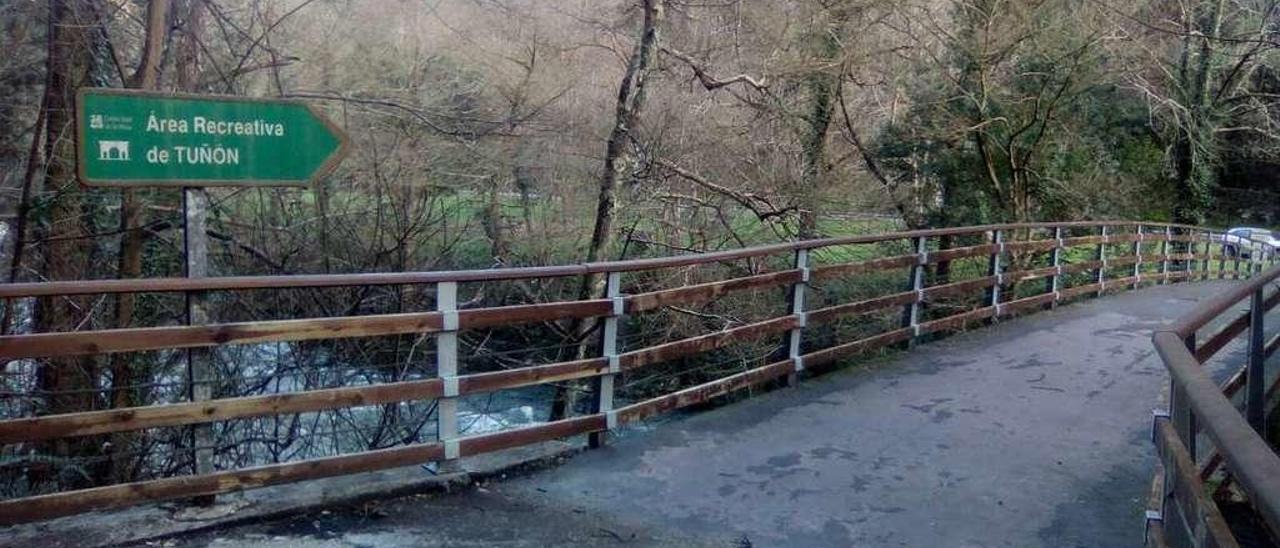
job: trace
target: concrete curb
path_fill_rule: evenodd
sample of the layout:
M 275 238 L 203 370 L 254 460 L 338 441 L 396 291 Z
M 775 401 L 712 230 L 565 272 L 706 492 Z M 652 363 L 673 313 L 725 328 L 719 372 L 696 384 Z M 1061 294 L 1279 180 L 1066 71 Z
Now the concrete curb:
M 582 449 L 581 439 L 564 442 L 554 441 L 461 459 L 462 472 L 443 475 L 433 475 L 417 466 L 270 487 L 220 496 L 216 505 L 206 508 L 170 503 L 141 506 L 117 511 L 97 512 L 36 523 L 0 528 L 0 548 L 39 546 L 43 548 L 81 547 L 90 548 L 138 543 L 161 538 L 262 521 L 319 510 L 327 507 L 358 504 L 376 499 L 390 499 L 430 492 L 448 491 L 469 485 L 473 482 L 520 470 L 542 468 Z

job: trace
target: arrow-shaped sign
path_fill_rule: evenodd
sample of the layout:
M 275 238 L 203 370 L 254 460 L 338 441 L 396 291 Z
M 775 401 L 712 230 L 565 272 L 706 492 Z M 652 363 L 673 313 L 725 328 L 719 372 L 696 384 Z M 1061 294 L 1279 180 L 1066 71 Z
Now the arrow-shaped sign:
M 78 96 L 79 177 L 85 185 L 146 186 L 305 186 L 331 172 L 347 153 L 347 135 L 309 105 L 294 101 L 221 96 L 163 94 L 133 90 L 86 88 Z

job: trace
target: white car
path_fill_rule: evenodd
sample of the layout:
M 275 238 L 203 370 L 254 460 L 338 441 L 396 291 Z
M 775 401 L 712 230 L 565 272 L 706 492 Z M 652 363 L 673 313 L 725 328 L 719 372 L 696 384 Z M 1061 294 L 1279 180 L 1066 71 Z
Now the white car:
M 1260 257 L 1264 259 L 1270 258 L 1280 251 L 1280 240 L 1275 232 L 1266 229 L 1245 227 L 1237 227 L 1229 230 L 1222 237 L 1224 251 L 1228 256 L 1246 259 L 1252 258 L 1252 250 L 1256 249 L 1261 251 Z

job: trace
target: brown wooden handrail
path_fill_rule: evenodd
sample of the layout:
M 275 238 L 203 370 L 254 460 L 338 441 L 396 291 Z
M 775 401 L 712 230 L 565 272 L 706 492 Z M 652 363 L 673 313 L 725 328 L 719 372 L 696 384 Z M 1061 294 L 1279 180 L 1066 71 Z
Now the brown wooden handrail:
M 1181 228 L 1203 231 L 1203 228 L 1180 225 L 1118 221 L 1081 221 L 1054 223 L 1019 223 L 906 231 L 880 234 L 798 241 L 697 254 L 556 266 L 519 267 L 492 269 L 388 273 L 320 274 L 273 276 L 235 276 L 198 278 L 149 278 L 118 280 L 92 280 L 0 284 L 0 299 L 51 296 L 154 292 L 214 291 L 383 285 L 429 284 L 445 282 L 487 282 L 525 279 L 565 277 L 614 272 L 628 272 L 723 262 L 807 249 L 954 235 L 978 234 L 999 230 L 1007 231 L 1027 229 L 1125 227 L 1143 226 Z M 1072 240 L 1070 245 L 1101 242 L 1100 236 Z M 1154 242 L 1160 235 L 1151 234 Z
M 1277 342 L 1263 343 L 1263 316 L 1280 304 L 1280 288 L 1267 298 L 1265 289 L 1280 280 L 1279 265 L 1208 299 L 1167 327 L 1154 332 L 1153 342 L 1171 376 L 1173 388 L 1167 417 L 1156 417 L 1156 445 L 1160 448 L 1165 471 L 1156 512 L 1158 519 L 1148 519 L 1148 529 L 1158 523 L 1161 538 L 1177 536 L 1189 540 L 1192 545 L 1237 546 L 1211 498 L 1207 496 L 1200 482 L 1222 462 L 1249 495 L 1249 502 L 1273 531 L 1280 531 L 1280 459 L 1258 431 L 1260 424 L 1251 425 L 1229 399 L 1231 394 L 1248 387 L 1254 393 L 1246 399 L 1246 412 L 1261 418 L 1265 404 L 1265 376 L 1264 364 Z M 1245 331 L 1250 334 L 1249 361 L 1238 375 L 1221 387 L 1211 380 L 1202 365 Z M 1198 331 L 1224 315 L 1241 302 L 1251 299 L 1250 312 L 1237 316 L 1198 346 L 1196 339 Z M 1201 471 L 1197 466 L 1195 436 L 1202 430 L 1214 441 L 1215 450 Z M 1176 511 L 1182 514 L 1181 519 L 1169 517 Z
M 434 399 L 443 402 L 467 395 L 577 379 L 599 379 L 595 413 L 553 422 L 473 436 L 444 435 L 435 442 L 192 476 L 170 477 L 0 501 L 0 525 L 152 501 L 220 493 L 286 482 L 354 473 L 433 460 L 443 461 L 577 434 L 595 434 L 660 413 L 700 403 L 743 388 L 830 368 L 843 358 L 994 319 L 1045 308 L 1070 299 L 1156 283 L 1208 278 L 1218 232 L 1178 225 L 1126 222 L 1091 221 L 973 226 L 792 242 L 701 254 L 576 265 L 440 272 L 85 281 L 0 285 L 0 299 L 110 293 L 244 290 L 436 283 L 441 308 L 430 312 L 12 335 L 0 337 L 0 361 L 276 342 L 410 334 L 437 337 L 439 345 L 464 330 L 580 318 L 605 318 L 605 341 L 616 337 L 616 322 L 622 315 L 646 313 L 667 307 L 706 303 L 735 292 L 786 287 L 799 296 L 809 284 L 872 273 L 907 269 L 909 284 L 857 300 L 807 310 L 802 299 L 792 299 L 789 313 L 641 348 L 580 359 L 485 373 L 446 373 L 430 378 L 364 385 L 0 420 L 0 444 L 17 444 L 162 427 L 184 427 L 232 420 Z M 614 376 L 749 341 L 775 340 L 789 334 L 791 350 L 766 365 L 614 409 L 602 403 Z M 611 293 L 603 299 L 455 310 L 456 284 L 573 276 L 607 273 Z M 795 265 L 787 269 L 627 295 L 620 294 L 619 273 L 658 270 L 785 254 L 794 254 Z M 903 309 L 901 325 L 824 348 L 804 348 L 800 335 L 807 326 L 837 322 L 847 317 Z M 892 241 L 910 242 L 915 252 L 838 264 L 809 265 L 808 254 L 825 248 Z M 923 269 L 942 262 L 987 257 L 986 275 L 931 285 L 924 282 Z M 940 318 L 920 314 L 931 301 L 974 294 L 979 302 Z M 1001 263 L 1005 254 L 1048 252 L 1053 264 L 1014 270 Z M 943 250 L 929 250 L 929 238 L 981 234 L 988 242 Z M 1123 244 L 1141 252 L 1143 243 L 1162 244 L 1162 251 L 1107 257 L 1103 250 Z M 1043 290 L 1030 295 L 1004 295 L 1017 283 L 1045 279 Z M 1052 237 L 1007 241 L 1001 236 L 1024 230 L 1051 230 Z M 1063 252 L 1083 246 L 1096 255 L 1090 261 L 1064 262 Z M 1169 253 L 1168 242 L 1190 242 L 1188 253 Z M 1101 234 L 1083 236 L 1063 234 L 1068 229 L 1099 229 Z M 1066 285 L 1072 275 L 1088 274 L 1092 283 Z M 1107 271 L 1123 267 L 1126 275 L 1115 277 Z

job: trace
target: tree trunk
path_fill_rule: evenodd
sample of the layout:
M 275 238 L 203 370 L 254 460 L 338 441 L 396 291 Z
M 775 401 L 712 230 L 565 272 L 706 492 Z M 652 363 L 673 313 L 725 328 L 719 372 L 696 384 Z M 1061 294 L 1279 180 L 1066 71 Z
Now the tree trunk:
M 91 269 L 90 206 L 77 182 L 75 144 L 75 95 L 80 87 L 90 85 L 93 72 L 95 42 L 99 37 L 96 0 L 50 0 L 50 43 L 47 61 L 48 78 L 45 153 L 48 162 L 43 191 L 49 198 L 46 216 L 36 227 L 35 241 L 40 245 L 37 267 L 43 278 L 50 281 L 83 279 Z M 44 414 L 59 414 L 91 410 L 98 407 L 98 366 L 93 356 L 50 359 L 43 362 L 38 372 L 38 389 L 47 396 Z M 35 312 L 36 330 L 40 332 L 65 332 L 83 329 L 91 324 L 91 300 L 86 297 L 47 297 L 38 299 Z M 52 454 L 63 458 L 97 456 L 99 446 L 91 437 L 56 440 L 46 449 Z M 76 475 L 78 484 L 83 480 L 94 484 L 102 475 L 101 469 L 93 468 Z
M 1179 70 L 1180 88 L 1184 91 L 1185 117 L 1176 130 L 1176 141 L 1174 145 L 1174 158 L 1176 177 L 1177 201 L 1173 214 L 1175 222 L 1196 225 L 1204 223 L 1206 214 L 1212 203 L 1212 192 L 1215 184 L 1214 161 L 1215 138 L 1213 131 L 1210 90 L 1215 61 L 1214 38 L 1220 34 L 1223 20 L 1225 0 L 1204 3 L 1193 17 L 1198 17 L 1184 37 Z M 1197 67 L 1192 72 L 1191 63 L 1197 40 L 1201 43 L 1194 57 Z
M 123 279 L 140 277 L 145 239 L 145 208 L 135 189 L 126 189 L 122 191 L 120 229 L 122 234 L 117 277 Z M 149 0 L 147 12 L 147 24 L 142 54 L 136 71 L 127 83 L 130 88 L 152 90 L 157 88 L 163 46 L 167 39 L 169 0 Z M 112 383 L 112 408 L 124 408 L 140 405 L 141 399 L 136 389 L 137 379 L 144 379 L 150 376 L 138 370 L 144 364 L 130 360 L 127 353 L 112 354 L 110 367 Z M 133 323 L 136 295 L 131 293 L 122 293 L 117 297 L 115 310 L 116 326 L 120 328 L 130 327 Z M 115 482 L 125 482 L 132 479 L 132 464 L 136 460 L 118 455 L 112 459 L 112 477 Z M 121 432 L 112 436 L 113 446 L 118 453 L 132 446 L 136 436 L 136 432 Z
M 798 193 L 800 204 L 798 236 L 802 239 L 817 238 L 817 197 L 822 184 L 827 162 L 826 145 L 834 101 L 839 90 L 841 75 L 832 73 L 828 67 L 837 65 L 836 61 L 841 52 L 841 46 L 833 30 L 825 25 L 819 24 L 809 37 L 806 46 L 814 57 L 822 66 L 806 76 L 804 84 L 809 96 L 807 111 L 803 116 L 804 124 L 800 138 L 802 157 L 801 187 Z
M 607 253 L 614 243 L 613 229 L 619 183 L 631 171 L 636 160 L 633 150 L 633 134 L 645 102 L 647 81 L 658 50 L 659 28 L 664 12 L 664 0 L 643 0 L 644 17 L 639 39 L 630 58 L 618 92 L 615 110 L 615 122 L 606 145 L 603 173 L 599 184 L 594 229 L 585 256 L 585 262 L 597 262 Z M 598 322 L 593 319 L 575 322 L 570 330 L 578 344 L 578 357 L 584 356 L 590 346 L 589 336 Z M 590 299 L 603 297 L 605 276 L 597 274 L 583 276 L 578 295 L 579 299 Z M 566 387 L 558 388 L 552 407 L 552 419 L 565 416 L 572 407 L 572 391 Z

